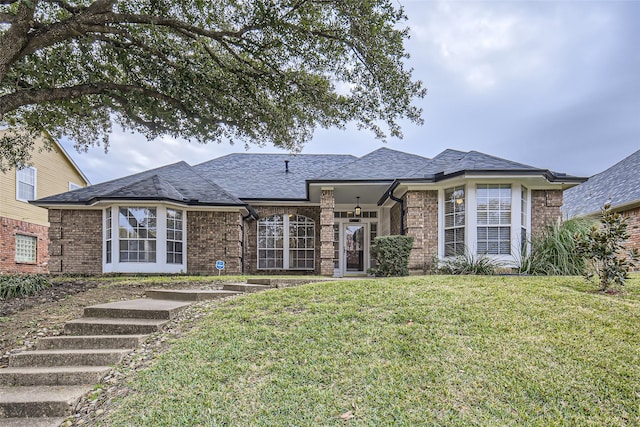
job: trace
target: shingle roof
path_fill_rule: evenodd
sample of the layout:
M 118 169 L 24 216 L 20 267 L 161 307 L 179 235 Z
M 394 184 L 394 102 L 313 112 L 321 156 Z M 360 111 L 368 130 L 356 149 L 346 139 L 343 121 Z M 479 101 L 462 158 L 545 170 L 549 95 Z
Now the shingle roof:
M 306 199 L 306 181 L 318 177 L 357 159 L 350 155 L 329 155 L 307 154 L 290 155 L 282 154 L 262 154 L 238 153 L 225 156 L 194 166 L 196 170 L 211 181 L 216 182 L 226 190 L 243 199 Z M 289 161 L 289 173 L 285 168 L 285 160 Z
M 35 203 L 44 205 L 51 204 L 89 204 L 98 200 L 111 199 L 140 200 L 166 200 L 189 204 L 234 206 L 235 205 L 245 205 L 242 201 L 227 192 L 215 183 L 210 181 L 201 175 L 192 167 L 183 161 L 173 164 L 80 189 L 40 199 Z
M 564 204 L 563 209 L 566 215 L 570 217 L 588 215 L 599 211 L 608 201 L 614 208 L 636 202 L 640 203 L 640 149 L 626 158 L 602 172 L 590 178 L 585 182 L 564 192 Z
M 344 181 L 353 180 L 387 180 L 392 181 L 397 178 L 407 175 L 410 171 L 429 165 L 430 159 L 424 157 L 403 152 L 383 147 L 350 162 L 321 176 L 314 177 L 315 179 L 322 180 Z

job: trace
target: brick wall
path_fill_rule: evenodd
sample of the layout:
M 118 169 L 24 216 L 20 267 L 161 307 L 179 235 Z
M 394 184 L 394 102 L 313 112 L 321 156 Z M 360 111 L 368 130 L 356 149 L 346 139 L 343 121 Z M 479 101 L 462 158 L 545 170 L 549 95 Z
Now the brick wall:
M 627 231 L 630 236 L 625 245 L 626 249 L 636 249 L 640 252 L 640 207 L 636 207 L 638 208 L 630 209 L 625 211 L 621 211 L 621 213 L 626 219 L 627 227 Z
M 531 234 L 534 235 L 539 233 L 546 227 L 562 219 L 561 207 L 563 203 L 563 194 L 561 190 L 531 190 Z
M 320 274 L 321 260 L 320 227 L 320 208 L 316 206 L 273 206 L 269 207 L 254 207 L 261 219 L 273 215 L 280 214 L 284 215 L 297 214 L 312 218 L 315 224 L 315 270 L 311 271 L 305 270 L 258 270 L 257 265 L 257 221 L 252 219 L 245 221 L 245 270 L 246 274 Z M 331 276 L 333 273 L 333 263 L 332 267 Z M 333 258 L 333 251 L 331 255 Z
M 5 273 L 48 273 L 49 254 L 48 245 L 48 227 L 27 222 L 4 217 L 0 217 L 0 272 Z M 36 237 L 36 263 L 16 263 L 16 235 L 21 235 Z
M 187 256 L 187 273 L 192 274 L 219 274 L 214 264 L 218 260 L 225 260 L 225 274 L 241 274 L 242 240 L 242 215 L 237 212 L 207 212 L 189 211 L 187 215 L 187 240 L 186 244 Z
M 433 257 L 437 255 L 438 241 L 438 192 L 434 190 L 428 191 L 408 191 L 403 197 L 406 212 L 405 217 L 405 234 L 414 238 L 413 245 L 409 261 L 409 269 L 411 274 L 422 274 L 430 268 Z
M 50 209 L 49 214 L 49 237 L 50 241 L 49 248 L 50 259 L 49 264 L 49 271 L 53 274 L 60 273 L 83 274 L 102 274 L 102 237 L 103 233 L 102 226 L 102 210 L 58 210 Z

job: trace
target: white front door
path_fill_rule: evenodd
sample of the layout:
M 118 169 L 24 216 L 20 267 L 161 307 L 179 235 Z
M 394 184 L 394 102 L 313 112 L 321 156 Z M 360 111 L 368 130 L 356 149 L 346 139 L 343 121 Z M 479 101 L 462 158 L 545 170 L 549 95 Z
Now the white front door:
M 368 253 L 367 228 L 367 223 L 347 223 L 343 224 L 342 255 L 343 255 L 341 264 L 343 268 L 343 275 L 361 275 L 366 273 Z

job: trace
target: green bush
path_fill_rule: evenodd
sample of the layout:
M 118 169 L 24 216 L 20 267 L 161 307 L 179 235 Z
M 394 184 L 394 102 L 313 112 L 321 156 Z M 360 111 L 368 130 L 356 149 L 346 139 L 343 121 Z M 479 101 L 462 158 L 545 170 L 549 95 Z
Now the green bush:
M 587 233 L 593 221 L 582 219 L 572 219 L 562 222 L 558 222 L 543 229 L 539 234 L 532 236 L 530 243 L 530 251 L 524 253 L 520 262 L 519 271 L 524 274 L 537 275 L 582 275 L 585 269 L 585 262 L 583 257 L 578 253 L 575 235 Z
M 465 253 L 445 260 L 440 263 L 436 271 L 441 274 L 468 275 L 495 275 L 497 269 L 503 267 L 500 262 L 485 255 L 474 256 L 469 250 L 465 249 Z
M 640 256 L 636 249 L 630 250 L 624 250 L 624 243 L 630 237 L 627 231 L 626 219 L 620 213 L 612 211 L 607 203 L 602 209 L 600 223 L 592 226 L 586 233 L 579 233 L 575 236 L 577 243 L 578 253 L 587 259 L 588 266 L 584 274 L 587 279 L 591 280 L 594 276 L 598 277 L 601 291 L 607 291 L 612 284 L 623 286 L 628 276 L 629 270 L 634 267 Z
M 374 268 L 369 269 L 369 273 L 379 276 L 389 277 L 390 276 L 407 276 L 409 273 L 408 267 L 409 257 L 413 242 L 413 238 L 408 236 L 396 235 L 394 236 L 384 236 L 376 237 L 371 248 L 371 254 L 376 263 Z
M 51 284 L 46 276 L 40 275 L 14 274 L 7 274 L 9 275 L 0 274 L 0 299 L 8 299 L 32 295 L 52 285 Z

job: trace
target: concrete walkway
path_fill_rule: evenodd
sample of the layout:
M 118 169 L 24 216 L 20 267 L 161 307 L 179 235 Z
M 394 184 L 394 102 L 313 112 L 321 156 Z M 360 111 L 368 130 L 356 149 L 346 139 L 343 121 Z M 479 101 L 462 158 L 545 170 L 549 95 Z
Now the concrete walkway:
M 64 335 L 38 339 L 36 349 L 10 355 L 8 368 L 0 369 L 0 427 L 58 427 L 73 410 L 82 396 L 91 390 L 109 371 L 111 366 L 117 364 L 128 354 L 142 343 L 148 335 L 160 331 L 179 312 L 195 302 L 241 294 L 245 292 L 256 292 L 266 290 L 277 285 L 262 281 L 257 283 L 227 284 L 220 290 L 166 290 L 156 289 L 146 291 L 146 298 L 95 305 L 84 308 L 83 317 L 66 323 L 64 329 Z

